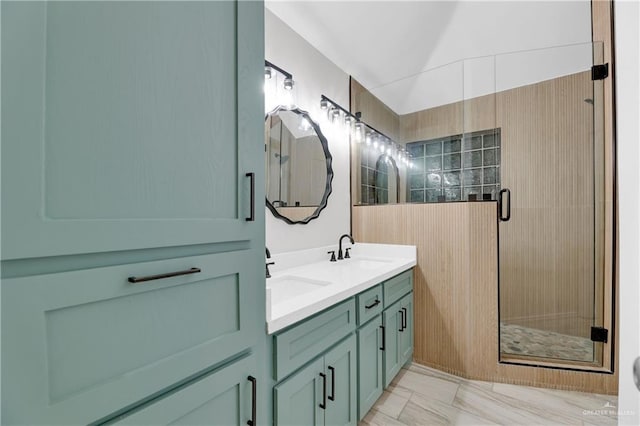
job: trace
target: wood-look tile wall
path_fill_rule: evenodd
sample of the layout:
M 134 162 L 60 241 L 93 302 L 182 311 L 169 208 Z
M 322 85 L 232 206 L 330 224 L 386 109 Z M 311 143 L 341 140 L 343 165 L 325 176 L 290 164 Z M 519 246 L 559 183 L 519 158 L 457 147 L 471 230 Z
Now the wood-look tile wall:
M 364 242 L 416 245 L 418 258 L 414 283 L 414 311 L 415 339 L 414 362 L 472 379 L 611 394 L 617 393 L 617 374 L 605 374 L 500 364 L 498 350 L 497 223 L 495 202 L 412 204 L 353 207 L 353 235 L 356 240 Z

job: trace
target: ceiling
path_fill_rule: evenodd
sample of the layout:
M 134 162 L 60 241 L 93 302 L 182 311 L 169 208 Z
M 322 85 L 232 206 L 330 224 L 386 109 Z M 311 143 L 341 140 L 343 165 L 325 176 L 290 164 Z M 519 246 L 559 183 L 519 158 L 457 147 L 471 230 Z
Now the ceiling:
M 460 60 L 504 53 L 591 42 L 591 26 L 590 1 L 504 1 L 500 2 L 470 1 L 281 1 L 266 0 L 266 7 L 340 68 L 364 85 L 397 113 L 402 114 L 453 101 L 462 96 L 463 79 L 467 77 Z M 539 52 L 528 59 L 524 54 L 510 61 L 519 64 L 519 72 L 528 70 L 527 61 L 540 68 L 540 61 L 544 61 L 548 72 L 549 63 L 567 62 L 567 50 L 558 49 L 552 56 L 540 56 Z M 501 85 L 493 75 L 498 71 L 492 68 L 482 73 L 492 75 L 490 87 L 495 88 Z M 527 82 L 539 81 L 543 76 L 527 76 Z M 460 86 L 455 90 L 442 91 L 442 87 Z M 560 75 L 568 73 L 563 67 Z

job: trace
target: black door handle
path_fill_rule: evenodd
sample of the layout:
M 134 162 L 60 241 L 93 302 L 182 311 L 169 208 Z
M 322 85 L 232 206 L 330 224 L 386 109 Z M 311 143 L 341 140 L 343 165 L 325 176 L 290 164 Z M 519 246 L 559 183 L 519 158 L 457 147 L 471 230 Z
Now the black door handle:
M 335 401 L 335 368 L 331 366 L 328 366 L 328 368 L 331 372 L 331 395 L 327 398 L 331 401 Z
M 498 205 L 499 209 L 499 217 L 500 221 L 504 221 L 505 222 L 510 220 L 511 214 L 511 194 L 509 188 L 505 188 L 500 190 L 499 195 L 499 201 Z M 505 192 L 507 195 L 506 212 L 506 216 L 503 216 L 504 204 L 504 196 Z
M 382 333 L 382 343 L 380 348 L 379 349 L 383 351 L 385 350 L 386 342 L 386 338 L 385 327 L 384 325 L 380 325 L 379 328 L 381 329 Z
M 256 424 L 256 408 L 257 386 L 257 382 L 256 378 L 252 376 L 248 376 L 248 380 L 252 383 L 252 401 L 251 418 L 252 419 L 247 421 L 247 425 L 250 426 L 255 426 Z
M 255 221 L 255 173 L 251 172 L 247 173 L 246 172 L 246 177 L 250 177 L 250 216 L 245 220 L 248 221 Z
M 403 314 L 403 321 L 402 326 L 404 331 L 407 327 L 407 308 L 402 308 Z
M 401 316 L 400 321 L 400 327 L 398 331 L 401 332 L 403 332 L 404 328 L 404 315 L 402 310 L 399 310 L 398 313 L 400 313 Z
M 323 402 L 319 404 L 319 407 L 326 410 L 327 390 L 326 387 L 326 375 L 323 373 L 319 373 L 320 377 L 322 377 L 323 381 Z

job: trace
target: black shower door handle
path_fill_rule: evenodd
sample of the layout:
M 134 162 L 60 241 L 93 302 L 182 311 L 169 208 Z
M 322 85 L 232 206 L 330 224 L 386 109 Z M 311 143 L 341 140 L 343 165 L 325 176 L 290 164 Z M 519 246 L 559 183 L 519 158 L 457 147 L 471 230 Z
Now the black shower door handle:
M 505 222 L 510 220 L 511 214 L 511 193 L 508 188 L 500 189 L 499 196 L 499 201 L 498 205 L 500 222 L 501 221 Z M 506 208 L 506 216 L 503 216 L 504 209 L 505 205 L 504 198 L 505 193 L 507 195 Z

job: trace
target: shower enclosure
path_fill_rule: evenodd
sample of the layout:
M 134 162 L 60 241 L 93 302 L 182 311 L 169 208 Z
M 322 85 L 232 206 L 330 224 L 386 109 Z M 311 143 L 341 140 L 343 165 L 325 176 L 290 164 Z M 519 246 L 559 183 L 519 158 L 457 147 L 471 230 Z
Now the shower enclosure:
M 409 162 L 397 161 L 397 181 L 376 178 L 387 176 L 379 166 L 386 155 L 373 143 L 355 140 L 352 153 L 354 205 L 413 203 L 495 202 L 496 210 L 495 222 L 488 226 L 497 226 L 498 330 L 499 361 L 504 364 L 521 364 L 611 372 L 613 347 L 613 142 L 604 138 L 604 79 L 608 70 L 603 61 L 603 43 L 586 43 L 474 58 L 447 64 L 369 92 L 354 84 L 352 107 L 366 118 L 382 116 L 371 96 L 394 90 L 406 90 L 405 111 L 388 112 L 376 122 L 401 148 L 399 155 L 408 155 Z M 399 197 L 388 197 L 394 190 Z M 432 281 L 435 290 L 441 284 Z
M 501 361 L 509 362 L 592 368 L 608 368 L 611 361 L 611 275 L 604 276 L 610 261 L 611 245 L 607 254 L 606 234 L 611 235 L 611 187 L 607 188 L 606 176 L 612 174 L 603 132 L 603 80 L 608 72 L 606 66 L 602 66 L 603 45 L 585 44 L 496 56 L 494 62 L 496 91 L 495 98 L 497 127 L 502 127 L 502 188 L 499 200 L 499 283 L 500 347 Z M 549 71 L 558 75 L 537 83 L 507 89 L 519 75 L 526 73 L 544 74 Z

